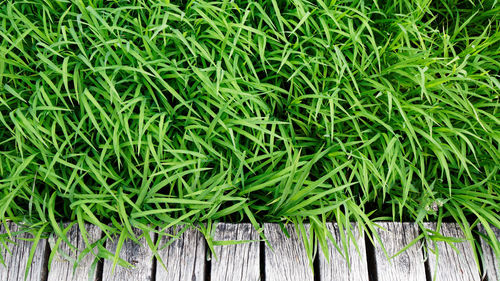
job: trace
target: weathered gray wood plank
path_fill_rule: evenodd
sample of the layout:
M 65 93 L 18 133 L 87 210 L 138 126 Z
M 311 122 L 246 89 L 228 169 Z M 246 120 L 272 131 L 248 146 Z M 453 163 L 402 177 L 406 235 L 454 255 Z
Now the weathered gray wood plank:
M 342 250 L 342 254 L 336 249 L 331 241 L 328 241 L 329 255 L 330 261 L 328 262 L 322 251 L 320 251 L 319 264 L 320 280 L 356 281 L 369 281 L 367 263 L 365 241 L 363 233 L 361 233 L 354 223 L 352 232 L 354 237 L 348 239 L 350 245 L 346 245 L 346 249 L 344 249 L 344 245 L 342 244 L 340 232 L 337 224 L 328 223 L 327 226 L 329 230 L 332 234 L 337 244 Z M 349 258 L 350 268 L 345 256 L 345 250 L 346 250 Z M 358 247 L 358 251 L 354 245 L 354 240 Z
M 266 281 L 313 281 L 313 273 L 309 263 L 305 249 L 301 238 L 299 238 L 292 225 L 286 225 L 287 230 L 291 238 L 287 238 L 278 224 L 266 223 L 268 224 L 264 224 L 264 234 L 275 251 L 271 250 L 266 244 L 265 253 L 265 271 Z
M 380 244 L 375 240 L 375 254 L 377 278 L 378 281 L 392 281 L 396 280 L 409 281 L 426 281 L 425 266 L 421 243 L 414 244 L 404 252 L 400 254 L 392 259 L 388 260 Z M 407 245 L 418 236 L 418 225 L 409 223 L 392 223 L 380 222 L 379 225 L 387 230 L 378 229 L 377 231 L 385 248 L 389 257 L 393 256 Z
M 67 237 L 71 244 L 77 248 L 76 251 L 63 242 L 59 245 L 57 253 L 52 260 L 47 281 L 85 280 L 96 280 L 95 259 L 95 254 L 97 254 L 97 248 L 93 249 L 94 253 L 90 252 L 83 257 L 79 256 L 86 247 L 85 243 L 77 224 L 74 224 L 67 233 Z M 101 230 L 97 227 L 93 225 L 85 225 L 88 239 L 90 243 L 94 243 L 101 238 Z M 49 239 L 49 244 L 51 248 L 55 246 L 56 237 L 52 236 Z M 74 268 L 75 261 L 78 261 L 78 266 Z
M 160 249 L 158 252 L 165 265 L 166 269 L 158 262 L 157 264 L 156 277 L 156 281 L 181 281 L 185 280 L 196 281 L 203 281 L 205 268 L 205 255 L 206 251 L 205 246 L 205 241 L 202 234 L 194 229 L 188 229 L 177 239 L 165 236 L 161 236 L 160 241 Z M 166 232 L 171 235 L 177 235 L 177 233 L 174 229 L 170 229 Z M 168 242 L 172 243 L 165 247 L 164 247 Z M 173 242 L 169 240 L 174 239 Z
M 216 258 L 212 256 L 211 273 L 211 280 L 224 281 L 256 281 L 260 280 L 260 276 L 259 255 L 260 255 L 259 242 L 253 242 L 244 244 L 228 245 L 224 245 L 214 246 L 215 250 Z M 214 237 L 214 241 L 240 240 L 258 240 L 259 236 L 253 226 L 247 223 L 237 224 L 228 224 L 222 223 L 217 225 L 216 231 Z
M 14 240 L 16 244 L 8 244 L 8 248 L 10 253 L 5 249 L 2 250 L 2 256 L 4 257 L 5 267 L 0 263 L 0 280 L 4 281 L 17 280 L 24 280 L 25 273 L 30 251 L 33 243 L 22 239 L 34 238 L 31 234 L 24 233 L 17 236 L 19 239 Z M 40 240 L 36 248 L 30 269 L 26 280 L 40 281 L 46 276 L 45 259 L 45 254 L 47 245 L 46 240 Z M 13 223 L 9 223 L 9 228 L 11 233 L 14 232 L 19 231 L 20 227 Z M 7 233 L 2 224 L 0 227 L 0 233 Z M 0 250 L 4 247 L 0 246 Z
M 481 238 L 481 246 L 483 253 L 483 270 L 485 275 L 487 279 L 484 279 L 490 281 L 500 280 L 500 257 L 495 256 L 494 252 L 492 248 L 485 240 L 486 239 Z M 491 227 L 496 236 L 497 239 L 500 239 L 500 229 L 493 227 Z M 478 229 L 486 235 L 486 232 L 481 224 Z
M 445 242 L 437 242 L 427 241 L 429 249 L 429 264 L 431 277 L 437 281 L 480 281 L 479 271 L 472 250 L 470 243 L 467 241 L 454 244 L 458 251 L 458 252 Z M 454 223 L 443 223 L 441 226 L 440 232 L 443 236 L 460 238 L 464 238 L 464 234 L 458 225 Z M 434 230 L 436 229 L 436 223 L 426 223 L 424 227 Z M 438 257 L 434 253 L 438 249 Z
M 143 237 L 139 238 L 140 245 L 135 243 L 132 241 L 127 239 L 124 244 L 120 252 L 120 258 L 121 258 L 134 266 L 133 268 L 127 268 L 117 265 L 114 270 L 114 272 L 112 272 L 113 261 L 108 259 L 104 260 L 103 271 L 103 280 L 110 281 L 120 281 L 124 280 L 139 281 L 150 281 L 152 277 L 153 265 L 153 255 L 151 250 L 147 245 L 145 238 Z M 115 253 L 118 241 L 118 236 L 112 241 L 108 240 L 106 243 L 106 249 L 113 253 Z M 136 238 L 142 235 L 142 231 L 134 229 Z M 153 238 L 153 233 L 150 233 L 152 240 Z

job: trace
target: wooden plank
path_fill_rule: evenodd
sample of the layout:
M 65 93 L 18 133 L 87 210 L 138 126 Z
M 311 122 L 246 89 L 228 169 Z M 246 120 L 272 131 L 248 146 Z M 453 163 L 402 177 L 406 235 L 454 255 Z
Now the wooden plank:
M 397 280 L 412 281 L 414 280 L 425 281 L 426 278 L 424 258 L 422 250 L 422 243 L 417 243 L 413 245 L 404 252 L 393 258 L 388 260 L 380 244 L 375 240 L 375 250 L 376 272 L 378 281 L 392 281 Z M 392 223 L 380 222 L 379 225 L 387 230 L 377 229 L 377 232 L 381 239 L 383 245 L 389 257 L 393 256 L 406 246 L 419 235 L 417 225 L 409 223 Z
M 59 245 L 57 253 L 52 260 L 47 281 L 85 280 L 96 280 L 96 271 L 95 254 L 97 254 L 97 248 L 94 248 L 94 254 L 90 252 L 83 257 L 79 256 L 86 247 L 77 224 L 75 223 L 67 233 L 67 237 L 71 244 L 77 248 L 77 250 L 71 249 L 64 241 Z M 97 226 L 91 225 L 85 225 L 87 236 L 90 243 L 94 243 L 101 238 L 101 231 Z M 52 235 L 49 239 L 49 246 L 54 247 L 57 238 Z M 78 261 L 78 266 L 74 268 L 75 261 Z
M 211 275 L 211 280 L 226 281 L 240 281 L 245 280 L 252 281 L 256 281 L 260 280 L 260 268 L 259 264 L 260 249 L 259 242 L 251 242 L 242 244 L 230 245 L 214 246 L 216 257 L 212 256 Z M 214 241 L 241 240 L 258 240 L 259 236 L 253 226 L 247 223 L 241 224 L 227 224 L 223 223 L 217 225 L 214 237 Z
M 29 254 L 32 246 L 32 242 L 23 240 L 21 239 L 26 239 L 33 238 L 33 235 L 27 233 L 23 233 L 18 235 L 15 240 L 14 238 L 15 244 L 8 244 L 9 252 L 1 246 L 0 247 L 1 253 L 4 259 L 5 265 L 0 264 L 0 280 L 24 280 L 27 263 L 29 258 Z M 27 280 L 37 281 L 42 280 L 46 277 L 46 268 L 45 264 L 46 260 L 46 251 L 47 243 L 45 239 L 41 239 L 36 248 L 32 262 L 28 273 Z M 9 228 L 11 233 L 14 232 L 19 231 L 20 227 L 13 223 L 9 223 Z M 0 227 L 0 233 L 7 233 L 2 224 Z
M 159 281 L 182 280 L 201 281 L 204 279 L 205 263 L 205 256 L 206 252 L 205 247 L 205 241 L 202 234 L 194 229 L 187 229 L 178 239 L 167 236 L 162 236 L 160 239 L 160 249 L 158 252 L 165 265 L 166 269 L 159 263 L 157 265 L 156 276 L 155 280 Z M 173 229 L 168 229 L 167 234 L 176 236 L 177 232 Z M 172 243 L 165 247 L 164 247 L 167 243 Z
M 319 266 L 320 280 L 356 281 L 369 281 L 368 267 L 367 263 L 365 241 L 363 233 L 360 233 L 358 228 L 353 224 L 353 240 L 348 239 L 350 245 L 343 246 L 339 229 L 337 224 L 328 223 L 327 227 L 334 237 L 337 244 L 341 249 L 342 253 L 338 251 L 330 240 L 328 240 L 328 248 L 330 261 L 328 262 L 322 250 L 320 251 L 319 258 Z M 345 251 L 346 249 L 349 259 L 349 264 L 345 257 Z M 354 245 L 353 241 L 358 245 L 358 251 Z
M 493 281 L 500 280 L 500 257 L 495 256 L 494 252 L 492 248 L 485 239 L 481 238 L 481 246 L 483 253 L 482 261 L 483 263 L 483 268 L 484 274 L 486 278 L 483 278 L 483 280 Z M 498 241 L 500 238 L 500 229 L 492 226 L 491 227 Z M 478 225 L 479 231 L 486 235 L 486 231 L 482 225 Z
M 266 244 L 265 253 L 265 271 L 266 281 L 313 281 L 313 273 L 309 263 L 302 239 L 298 237 L 297 233 L 292 225 L 287 225 L 286 228 L 291 238 L 287 238 L 278 224 L 265 223 L 264 226 L 264 232 L 266 237 L 274 250 L 270 249 Z
M 127 268 L 117 265 L 114 270 L 114 272 L 112 272 L 113 261 L 108 259 L 104 259 L 103 274 L 103 280 L 110 281 L 120 281 L 124 280 L 139 281 L 149 281 L 152 279 L 153 265 L 153 255 L 151 249 L 147 246 L 144 236 L 139 239 L 140 245 L 128 239 L 125 242 L 120 252 L 120 258 L 121 258 L 134 266 L 133 268 Z M 113 253 L 115 253 L 118 241 L 118 236 L 112 241 L 108 240 L 106 244 L 106 249 Z M 135 236 L 138 237 L 142 235 L 142 230 L 134 229 Z M 153 238 L 153 233 L 150 233 L 152 240 Z
M 472 248 L 469 241 L 462 242 L 454 244 L 458 251 L 458 252 L 445 242 L 439 242 L 427 241 L 429 249 L 429 263 L 430 273 L 433 280 L 440 281 L 480 281 L 479 271 L 473 253 Z M 441 226 L 440 232 L 443 236 L 460 238 L 464 238 L 464 234 L 458 225 L 454 223 L 443 223 Z M 436 228 L 436 223 L 426 223 L 424 227 L 435 230 Z M 433 253 L 438 249 L 438 257 Z

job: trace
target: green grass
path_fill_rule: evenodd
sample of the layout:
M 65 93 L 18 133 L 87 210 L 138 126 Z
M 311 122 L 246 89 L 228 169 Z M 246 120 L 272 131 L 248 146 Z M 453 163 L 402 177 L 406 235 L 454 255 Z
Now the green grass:
M 467 239 L 474 241 L 477 223 L 485 226 L 496 254 L 500 254 L 500 247 L 489 226 L 500 227 L 500 151 L 499 73 L 500 65 L 500 5 L 495 1 L 410 0 L 388 1 L 277 1 L 140 1 L 33 0 L 0 2 L 0 222 L 10 220 L 27 224 L 33 233 L 53 232 L 64 240 L 62 222 L 91 223 L 99 226 L 107 237 L 116 234 L 133 239 L 133 227 L 150 232 L 182 224 L 199 228 L 212 248 L 212 224 L 217 221 L 234 222 L 249 221 L 259 230 L 263 221 L 312 225 L 313 243 L 305 243 L 310 256 L 327 244 L 325 222 L 334 221 L 349 229 L 348 221 L 353 221 L 370 234 L 375 228 L 377 220 L 410 221 L 420 224 L 425 237 L 442 239 L 423 227 L 422 221 L 457 221 L 465 231 Z M 114 258 L 102 248 L 97 255 L 101 258 Z

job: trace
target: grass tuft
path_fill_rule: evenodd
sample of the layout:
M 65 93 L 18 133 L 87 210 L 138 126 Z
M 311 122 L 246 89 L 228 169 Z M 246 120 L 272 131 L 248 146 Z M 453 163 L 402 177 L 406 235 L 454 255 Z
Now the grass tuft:
M 65 242 L 63 222 L 96 224 L 108 236 L 119 234 L 119 246 L 126 239 L 135 239 L 134 227 L 150 233 L 181 224 L 199 228 L 213 247 L 211 223 L 249 221 L 259 230 L 262 222 L 294 223 L 301 230 L 306 222 L 311 224 L 311 237 L 303 236 L 310 257 L 332 237 L 326 234 L 326 221 L 335 221 L 350 233 L 350 220 L 368 233 L 376 227 L 376 220 L 411 221 L 420 224 L 425 236 L 433 238 L 434 234 L 423 227 L 423 221 L 457 221 L 472 242 L 478 223 L 484 225 L 497 256 L 500 246 L 489 226 L 499 227 L 500 115 L 499 111 L 500 7 L 496 1 L 307 1 L 303 0 L 221 1 L 78 1 L 49 0 L 5 1 L 0 1 L 0 221 L 24 222 L 39 239 L 42 232 L 52 232 Z M 97 256 L 121 262 L 101 247 Z M 0 237 L 1 245 L 9 238 Z M 155 251 L 158 245 L 148 242 Z

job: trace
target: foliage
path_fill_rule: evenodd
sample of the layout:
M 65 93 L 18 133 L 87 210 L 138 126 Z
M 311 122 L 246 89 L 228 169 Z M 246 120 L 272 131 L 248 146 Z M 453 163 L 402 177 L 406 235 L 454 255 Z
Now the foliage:
M 161 229 L 182 224 L 199 228 L 212 246 L 211 225 L 217 221 L 250 221 L 258 230 L 262 221 L 312 225 L 315 244 L 305 243 L 310 256 L 327 243 L 325 222 L 334 221 L 349 230 L 349 220 L 371 234 L 377 220 L 412 221 L 421 225 L 424 236 L 436 237 L 422 226 L 424 221 L 457 221 L 472 241 L 476 224 L 500 227 L 499 210 L 500 125 L 499 116 L 500 9 L 496 1 L 410 0 L 389 1 L 327 0 L 194 1 L 12 0 L 0 2 L 0 220 L 23 222 L 35 230 L 52 231 L 64 240 L 62 222 L 90 223 L 99 226 L 108 237 L 117 233 L 134 240 L 133 227 L 162 234 Z M 491 238 L 496 253 L 500 253 L 498 241 Z

